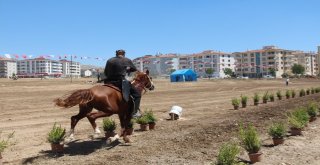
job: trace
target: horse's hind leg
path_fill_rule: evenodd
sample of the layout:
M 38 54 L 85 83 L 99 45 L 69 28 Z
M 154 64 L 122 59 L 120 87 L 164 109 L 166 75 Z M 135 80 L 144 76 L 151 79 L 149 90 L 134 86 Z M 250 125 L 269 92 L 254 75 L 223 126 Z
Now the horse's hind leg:
M 106 117 L 106 116 L 110 116 L 112 115 L 111 113 L 107 113 L 100 111 L 96 112 L 92 112 L 87 115 L 87 118 L 91 124 L 93 129 L 94 129 L 94 138 L 99 136 L 101 132 L 95 121 L 96 121 L 97 118 Z
M 87 114 L 92 111 L 93 108 L 91 107 L 80 105 L 79 106 L 79 113 L 76 115 L 71 117 L 71 127 L 68 137 L 67 135 L 67 140 L 69 141 L 74 139 L 74 131 L 75 127 L 79 120 L 80 120 L 85 117 L 86 117 Z

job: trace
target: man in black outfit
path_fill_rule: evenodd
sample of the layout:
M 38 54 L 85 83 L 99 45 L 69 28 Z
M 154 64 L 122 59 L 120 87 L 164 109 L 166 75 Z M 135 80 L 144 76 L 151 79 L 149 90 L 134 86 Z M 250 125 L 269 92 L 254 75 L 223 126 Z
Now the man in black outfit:
M 125 57 L 125 51 L 123 50 L 117 50 L 116 53 L 116 57 L 110 58 L 107 62 L 105 67 L 104 74 L 106 75 L 106 79 L 104 81 L 105 84 L 112 84 L 118 87 L 122 90 L 129 88 L 130 92 L 130 94 L 133 98 L 135 103 L 133 114 L 132 114 L 134 118 L 140 117 L 142 115 L 139 113 L 140 107 L 141 94 L 137 91 L 135 87 L 131 85 L 131 83 L 125 78 L 125 74 L 137 71 L 137 68 L 136 68 L 131 60 Z

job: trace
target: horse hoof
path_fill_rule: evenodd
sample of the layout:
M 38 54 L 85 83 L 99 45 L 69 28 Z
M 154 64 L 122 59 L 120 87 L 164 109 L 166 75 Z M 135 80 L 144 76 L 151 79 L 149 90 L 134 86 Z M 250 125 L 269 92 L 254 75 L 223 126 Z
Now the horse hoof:
M 100 134 L 94 134 L 93 137 L 93 139 L 96 139 L 100 137 Z
M 68 143 L 74 140 L 74 137 L 69 137 L 64 139 L 64 143 Z
M 93 135 L 89 135 L 88 138 L 90 138 L 92 140 L 100 138 L 100 135 L 98 134 L 91 134 Z
M 122 139 L 125 141 L 123 142 L 127 143 L 131 143 L 132 141 L 127 137 Z
M 107 146 L 108 145 L 113 143 L 119 140 L 119 136 L 117 135 L 113 136 L 115 137 L 109 137 L 106 141 Z

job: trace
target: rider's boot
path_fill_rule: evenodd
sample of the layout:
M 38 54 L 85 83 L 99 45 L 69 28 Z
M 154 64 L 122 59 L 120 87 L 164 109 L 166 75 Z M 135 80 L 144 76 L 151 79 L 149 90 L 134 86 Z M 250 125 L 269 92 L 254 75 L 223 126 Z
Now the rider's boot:
M 139 98 L 135 98 L 134 102 L 135 102 L 133 111 L 132 116 L 133 118 L 137 118 L 141 117 L 140 110 L 140 103 L 141 97 L 137 97 Z

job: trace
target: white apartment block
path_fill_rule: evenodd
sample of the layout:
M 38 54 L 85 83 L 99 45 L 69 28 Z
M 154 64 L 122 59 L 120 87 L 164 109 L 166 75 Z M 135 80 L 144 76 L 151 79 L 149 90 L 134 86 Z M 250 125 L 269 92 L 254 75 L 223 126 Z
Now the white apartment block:
M 39 77 L 43 76 L 60 77 L 62 74 L 62 64 L 58 61 L 53 60 L 49 59 L 41 58 L 36 58 L 34 59 L 30 59 L 22 60 L 18 61 L 18 76 L 21 77 Z
M 318 66 L 315 58 L 315 54 L 302 52 L 303 51 L 296 51 L 290 50 L 280 49 L 274 46 L 264 46 L 263 49 L 257 50 L 253 50 L 242 52 L 237 52 L 233 53 L 235 57 L 235 73 L 240 76 L 257 77 L 261 77 L 264 75 L 270 75 L 272 70 L 276 71 L 274 76 L 279 78 L 284 74 L 292 74 L 291 67 L 295 64 L 299 64 L 305 66 L 306 71 L 305 74 L 311 75 L 315 75 L 318 69 Z
M 21 60 L 17 62 L 17 73 L 19 77 L 39 77 L 44 76 L 55 77 L 59 77 L 64 76 L 69 78 L 71 74 L 74 77 L 80 77 L 80 64 L 77 62 L 73 62 L 65 60 L 60 60 L 60 61 L 42 58 L 37 58 L 33 59 L 29 59 Z
M 233 55 L 228 53 L 220 52 L 210 50 L 199 53 L 188 55 L 186 55 L 179 57 L 179 69 L 192 69 L 196 72 L 198 76 L 202 77 L 206 77 L 210 76 L 219 78 L 223 78 L 227 76 L 223 73 L 225 68 L 230 68 L 233 72 L 235 71 L 235 67 L 234 62 L 235 64 L 235 59 Z M 214 71 L 212 75 L 208 75 L 206 74 L 206 70 L 210 68 L 214 70 L 212 71 Z
M 0 78 L 9 78 L 13 76 L 13 74 L 17 74 L 17 62 L 15 60 L 9 59 L 3 58 L 5 59 L 0 59 Z
M 293 52 L 294 58 L 293 56 L 292 63 L 293 64 L 299 64 L 305 67 L 305 73 L 303 74 L 307 75 L 316 76 L 318 72 L 318 68 L 317 57 L 315 53 L 309 52 L 308 53 L 300 51 L 295 51 L 297 52 Z M 292 74 L 292 72 L 290 69 L 289 74 Z
M 62 65 L 62 71 L 63 75 L 67 77 L 72 77 L 70 76 L 74 77 L 79 78 L 81 74 L 81 70 L 80 63 L 78 62 L 71 61 L 73 62 L 66 60 L 61 60 L 59 61 Z
M 150 71 L 150 75 L 155 76 L 165 76 L 169 75 L 172 71 L 173 70 L 177 70 L 178 68 L 178 59 L 176 54 L 167 54 L 165 55 L 155 55 L 157 56 L 148 55 L 134 59 L 133 62 L 134 64 L 139 70 L 144 71 L 148 69 Z

